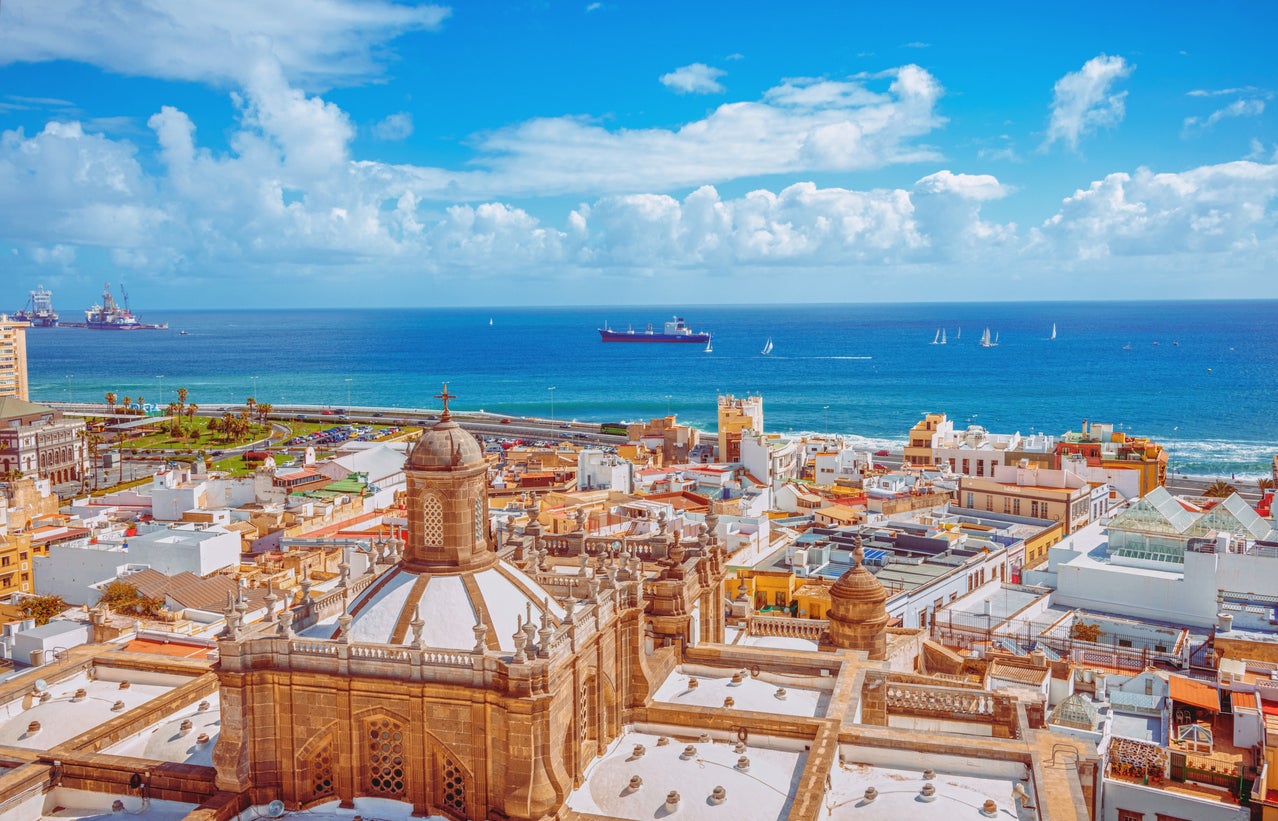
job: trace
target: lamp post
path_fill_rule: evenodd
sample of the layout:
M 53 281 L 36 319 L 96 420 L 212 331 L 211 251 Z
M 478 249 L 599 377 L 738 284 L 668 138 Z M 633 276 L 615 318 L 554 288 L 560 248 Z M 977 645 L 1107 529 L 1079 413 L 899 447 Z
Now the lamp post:
M 550 386 L 548 389 L 550 400 L 550 420 L 553 424 L 555 418 L 554 409 L 554 399 L 556 387 Z
M 157 404 L 162 407 L 164 403 L 163 402 L 163 383 L 164 375 L 156 375 L 155 379 L 159 380 L 159 398 Z
M 351 386 L 352 378 L 345 378 L 347 397 L 347 409 L 349 413 L 349 407 L 351 403 Z

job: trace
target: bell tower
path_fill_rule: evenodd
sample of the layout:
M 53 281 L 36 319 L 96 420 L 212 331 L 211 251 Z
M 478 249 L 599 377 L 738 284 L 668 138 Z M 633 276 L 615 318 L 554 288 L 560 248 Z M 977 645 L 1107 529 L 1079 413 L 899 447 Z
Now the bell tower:
M 439 397 L 443 407 L 438 423 L 426 430 L 411 451 L 405 464 L 408 530 L 403 563 L 405 569 L 413 572 L 439 574 L 466 572 L 484 568 L 496 562 L 497 554 L 488 536 L 487 465 L 478 442 L 452 419 L 448 401 L 456 397 L 449 393 L 445 384 Z

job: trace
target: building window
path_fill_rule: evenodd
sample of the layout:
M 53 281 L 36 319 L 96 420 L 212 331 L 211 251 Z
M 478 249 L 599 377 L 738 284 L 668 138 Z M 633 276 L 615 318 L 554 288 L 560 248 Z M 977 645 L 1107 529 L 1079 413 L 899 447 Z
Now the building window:
M 444 762 L 443 773 L 444 778 L 443 807 L 461 817 L 466 817 L 467 813 L 466 795 L 467 791 L 465 775 L 460 766 L 450 759 L 445 758 Z
M 404 737 L 402 728 L 399 724 L 383 718 L 370 723 L 368 734 L 370 792 L 376 795 L 391 796 L 401 796 L 405 793 Z
M 986 510 L 993 512 L 993 503 L 991 495 L 986 495 Z
M 985 464 L 983 460 L 976 460 L 976 476 L 981 477 L 985 475 Z
M 969 459 L 962 459 L 962 472 L 964 475 L 968 475 L 970 471 L 969 466 Z
M 1011 505 L 1011 501 L 1009 497 L 1004 497 L 1003 502 L 1003 511 L 1005 514 L 1010 512 Z
M 969 509 L 974 507 L 974 495 L 972 492 L 968 492 L 966 505 Z
M 442 500 L 436 495 L 428 494 L 423 501 L 422 505 L 423 515 L 423 534 L 426 543 L 432 545 L 442 545 L 444 541 L 444 512 Z
M 1140 812 L 1118 808 L 1117 813 L 1118 821 L 1144 821 L 1144 814 Z
M 1021 511 L 1021 500 L 1018 498 L 1013 500 L 1013 515 L 1020 515 Z

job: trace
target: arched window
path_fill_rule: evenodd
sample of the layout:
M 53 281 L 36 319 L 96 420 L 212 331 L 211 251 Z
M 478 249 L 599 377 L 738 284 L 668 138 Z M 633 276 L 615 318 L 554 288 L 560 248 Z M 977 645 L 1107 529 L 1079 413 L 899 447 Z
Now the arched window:
M 442 501 L 437 495 L 427 494 L 422 502 L 423 518 L 423 536 L 426 543 L 433 545 L 442 545 L 444 541 L 444 509 Z

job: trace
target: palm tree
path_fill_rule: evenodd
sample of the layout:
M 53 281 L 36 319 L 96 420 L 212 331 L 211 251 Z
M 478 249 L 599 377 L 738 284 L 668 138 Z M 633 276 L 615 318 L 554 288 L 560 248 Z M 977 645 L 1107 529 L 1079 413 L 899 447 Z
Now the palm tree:
M 186 408 L 186 415 L 192 424 L 192 426 L 190 434 L 192 438 L 199 438 L 199 429 L 194 425 L 193 420 L 200 407 L 195 403 L 191 403 Z
M 1262 495 L 1275 488 L 1275 484 L 1274 479 L 1267 477 L 1262 477 L 1257 480 L 1257 487 Z
M 115 392 L 107 392 L 104 397 L 110 414 L 114 415 L 115 411 L 116 400 L 117 398 Z
M 181 431 L 181 410 L 177 402 L 170 402 L 166 407 L 165 411 L 168 416 L 172 417 L 170 424 L 170 435 L 174 438 L 180 437 Z
M 127 410 L 131 409 L 132 405 L 132 398 L 126 395 L 122 398 L 122 403 L 125 409 Z
M 245 404 L 249 413 L 252 413 L 257 403 L 254 397 L 250 397 L 246 399 Z
M 180 435 L 181 431 L 181 421 L 185 408 L 186 401 L 189 395 L 188 390 L 184 387 L 179 387 L 176 392 L 177 398 L 177 408 L 176 417 L 178 434 Z
M 1222 479 L 1216 479 L 1204 491 L 1203 496 L 1210 498 L 1226 498 L 1237 492 L 1235 487 L 1228 482 Z
M 145 406 L 145 402 L 144 397 L 140 396 L 136 398 L 136 403 L 139 408 L 139 412 L 142 416 L 146 414 Z
M 257 406 L 257 411 L 261 424 L 267 424 L 269 416 L 273 411 L 273 406 L 269 403 L 259 403 Z

